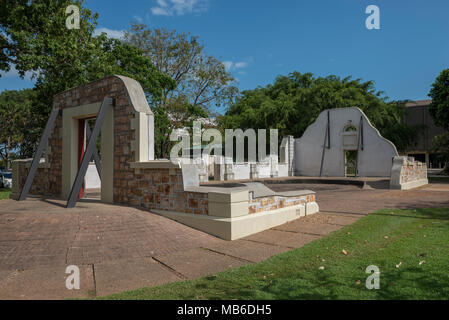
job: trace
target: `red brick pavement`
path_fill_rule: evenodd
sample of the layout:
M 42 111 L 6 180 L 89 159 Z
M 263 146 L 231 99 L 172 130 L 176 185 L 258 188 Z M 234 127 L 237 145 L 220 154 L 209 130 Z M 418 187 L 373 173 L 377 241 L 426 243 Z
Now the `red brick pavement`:
M 136 208 L 108 205 L 95 202 L 80 202 L 75 209 L 65 209 L 62 201 L 52 200 L 30 199 L 24 202 L 8 200 L 0 202 L 0 299 L 56 299 L 102 295 L 206 275 L 247 263 L 259 262 L 275 254 L 296 248 L 338 229 L 373 211 L 384 208 L 449 207 L 449 184 L 434 184 L 409 191 L 391 191 L 378 184 L 373 184 L 374 189 L 361 189 L 357 186 L 289 184 L 269 184 L 275 190 L 309 189 L 316 191 L 321 212 L 234 242 L 227 242 L 160 216 Z M 65 268 L 69 265 L 78 265 L 81 272 L 81 291 L 70 291 L 65 288 Z

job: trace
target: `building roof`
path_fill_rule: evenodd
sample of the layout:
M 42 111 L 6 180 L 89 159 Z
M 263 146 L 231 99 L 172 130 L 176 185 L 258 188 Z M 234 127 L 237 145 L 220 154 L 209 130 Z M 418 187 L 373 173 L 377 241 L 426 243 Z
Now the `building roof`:
M 425 106 L 429 106 L 432 102 L 432 100 L 419 100 L 417 101 L 411 101 L 405 104 L 405 107 L 414 107 Z

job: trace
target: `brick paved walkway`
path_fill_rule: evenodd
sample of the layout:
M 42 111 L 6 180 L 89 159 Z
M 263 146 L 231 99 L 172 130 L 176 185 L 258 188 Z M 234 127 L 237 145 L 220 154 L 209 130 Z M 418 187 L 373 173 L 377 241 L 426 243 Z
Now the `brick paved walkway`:
M 449 184 L 433 184 L 410 191 L 389 191 L 381 183 L 373 181 L 372 186 L 362 190 L 358 186 L 289 184 L 269 184 L 270 188 L 280 191 L 296 189 L 310 189 L 316 191 L 321 212 L 234 242 L 227 242 L 159 216 L 135 208 L 107 205 L 95 202 L 80 202 L 75 209 L 65 210 L 61 201 L 33 199 L 22 202 L 7 200 L 0 202 L 0 299 L 59 299 L 77 297 L 98 296 L 186 279 L 195 278 L 245 264 L 263 261 L 271 256 L 303 245 L 355 221 L 365 214 L 384 208 L 449 207 Z M 69 265 L 80 266 L 81 280 L 81 291 L 70 291 L 65 288 L 65 268 Z

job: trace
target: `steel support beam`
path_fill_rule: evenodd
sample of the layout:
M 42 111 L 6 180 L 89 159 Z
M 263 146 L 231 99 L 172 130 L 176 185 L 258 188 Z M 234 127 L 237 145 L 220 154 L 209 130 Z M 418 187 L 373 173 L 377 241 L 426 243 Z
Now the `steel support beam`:
M 328 110 L 327 115 L 327 144 L 328 142 L 327 148 L 329 149 L 331 148 L 330 141 L 331 136 L 330 135 L 330 110 Z
M 328 139 L 329 135 L 329 131 L 330 127 L 328 126 L 327 125 L 324 140 L 322 154 L 321 164 L 320 169 L 320 177 L 322 177 L 323 171 L 324 162 L 325 156 L 326 147 L 326 143 Z
M 359 127 L 358 141 L 357 148 L 356 164 L 355 175 L 357 177 L 359 176 L 358 172 L 359 162 L 359 153 L 360 149 L 362 152 L 364 149 L 364 147 L 363 142 L 364 144 L 363 138 L 364 140 L 363 133 L 363 117 L 361 117 Z
M 105 98 L 103 101 L 96 119 L 95 125 L 90 136 L 87 147 L 84 154 L 82 162 L 77 174 L 71 190 L 69 198 L 67 202 L 66 208 L 74 208 L 78 199 L 78 196 L 86 173 L 88 168 L 89 163 L 96 149 L 96 143 L 98 138 L 104 121 L 106 117 L 108 111 L 113 104 L 113 99 L 109 98 Z
M 33 181 L 39 165 L 42 156 L 46 148 L 49 138 L 54 127 L 55 122 L 58 115 L 59 115 L 60 111 L 59 109 L 53 108 L 47 123 L 43 134 L 34 157 L 29 171 L 24 185 L 21 191 L 18 201 L 24 201 L 27 197 Z

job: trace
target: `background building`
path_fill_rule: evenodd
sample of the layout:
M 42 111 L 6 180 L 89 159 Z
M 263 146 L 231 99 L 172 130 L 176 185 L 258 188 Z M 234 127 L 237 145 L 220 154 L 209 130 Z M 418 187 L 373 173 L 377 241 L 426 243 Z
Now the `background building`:
M 436 154 L 432 153 L 433 138 L 438 135 L 445 133 L 444 129 L 435 125 L 433 119 L 428 110 L 428 108 L 432 101 L 430 100 L 422 100 L 406 103 L 406 112 L 404 116 L 404 123 L 410 126 L 421 126 L 422 129 L 414 146 L 407 150 L 406 155 L 413 157 L 418 161 L 425 162 L 429 168 L 443 168 L 445 164 L 438 160 Z

